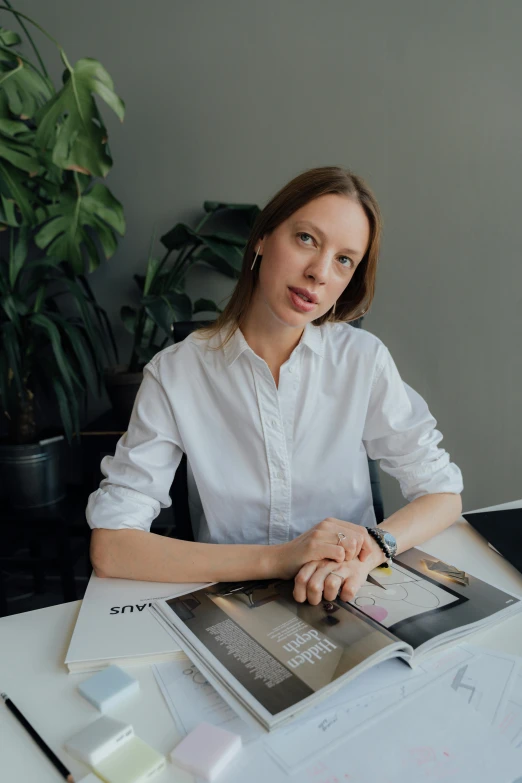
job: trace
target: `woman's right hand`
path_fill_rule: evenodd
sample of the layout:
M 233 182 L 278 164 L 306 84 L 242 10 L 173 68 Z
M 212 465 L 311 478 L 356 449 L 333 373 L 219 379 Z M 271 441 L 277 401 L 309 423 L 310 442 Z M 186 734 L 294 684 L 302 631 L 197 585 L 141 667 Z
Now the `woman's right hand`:
M 286 579 L 293 579 L 303 565 L 312 561 L 327 559 L 340 563 L 344 562 L 346 552 L 343 546 L 332 543 L 332 535 L 321 526 L 316 526 L 287 543 L 270 546 L 274 556 L 274 570 L 277 578 Z

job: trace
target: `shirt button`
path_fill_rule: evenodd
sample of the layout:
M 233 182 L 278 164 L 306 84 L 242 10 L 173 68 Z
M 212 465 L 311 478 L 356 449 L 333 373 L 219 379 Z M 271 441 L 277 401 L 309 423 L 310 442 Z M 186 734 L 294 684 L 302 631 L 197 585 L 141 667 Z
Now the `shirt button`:
M 274 419 L 272 419 L 271 421 L 271 425 L 274 429 L 277 425 L 277 421 Z
M 291 373 L 293 373 L 293 367 L 291 366 L 288 367 L 288 372 Z

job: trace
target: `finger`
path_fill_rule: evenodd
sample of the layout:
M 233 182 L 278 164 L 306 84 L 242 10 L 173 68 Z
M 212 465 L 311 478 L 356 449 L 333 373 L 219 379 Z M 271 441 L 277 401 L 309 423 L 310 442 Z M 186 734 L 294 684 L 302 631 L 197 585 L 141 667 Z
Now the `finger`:
M 355 558 L 359 553 L 360 549 L 360 545 L 356 537 L 351 534 L 341 541 L 341 545 L 343 546 L 345 553 L 345 560 L 351 560 Z
M 359 582 L 356 577 L 350 576 L 344 580 L 341 589 L 339 596 L 341 600 L 348 602 L 354 600 L 360 586 Z
M 301 567 L 294 580 L 294 586 L 293 595 L 295 600 L 299 602 L 304 602 L 306 599 L 306 588 L 308 581 L 318 566 L 317 561 L 312 561 Z
M 313 547 L 311 553 L 311 560 L 322 560 L 324 559 L 333 560 L 339 563 L 345 561 L 345 550 L 343 546 L 339 545 L 335 545 L 322 540 L 318 540 L 313 543 Z
M 366 532 L 366 535 L 364 536 L 362 545 L 359 553 L 358 554 L 359 559 L 364 562 L 370 555 L 374 554 L 375 550 L 375 546 L 378 546 L 372 537 Z
M 306 588 L 306 594 L 308 602 L 312 605 L 316 605 L 319 604 L 323 597 L 324 583 L 328 575 L 336 568 L 333 562 L 331 566 L 324 566 L 320 568 L 317 568 L 308 581 Z
M 343 584 L 343 577 L 338 573 L 331 573 L 325 578 L 323 594 L 325 600 L 332 601 L 336 599 Z

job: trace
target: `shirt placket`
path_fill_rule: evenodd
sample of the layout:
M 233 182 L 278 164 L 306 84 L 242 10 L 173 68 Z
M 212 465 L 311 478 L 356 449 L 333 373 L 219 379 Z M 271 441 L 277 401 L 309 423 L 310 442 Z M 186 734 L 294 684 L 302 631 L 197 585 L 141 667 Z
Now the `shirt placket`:
M 265 445 L 269 476 L 270 498 L 270 503 L 268 533 L 268 544 L 286 543 L 289 539 L 289 532 L 291 508 L 291 491 L 290 466 L 285 434 L 284 418 L 280 406 L 280 400 L 273 376 L 265 361 L 258 357 L 252 359 L 252 367 Z

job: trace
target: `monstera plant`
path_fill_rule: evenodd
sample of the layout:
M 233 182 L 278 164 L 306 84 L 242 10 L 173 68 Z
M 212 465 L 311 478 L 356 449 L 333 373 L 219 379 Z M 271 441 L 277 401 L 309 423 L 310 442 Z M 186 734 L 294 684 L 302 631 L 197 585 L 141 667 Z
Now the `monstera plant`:
M 56 406 L 68 441 L 79 431 L 79 414 L 89 386 L 97 394 L 103 377 L 103 365 L 113 360 L 115 346 L 106 314 L 97 303 L 88 281 L 88 274 L 96 269 L 103 258 L 111 258 L 117 246 L 117 235 L 123 235 L 125 227 L 122 205 L 101 181 L 112 167 L 107 134 L 97 101 L 105 103 L 123 121 L 124 105 L 115 92 L 112 79 L 100 63 L 87 57 L 71 65 L 62 47 L 32 20 L 12 9 L 9 2 L 0 8 L 14 13 L 35 53 L 35 63 L 18 48 L 22 38 L 15 32 L 0 27 L 0 352 L 0 399 L 7 422 L 7 436 L 0 447 L 0 465 L 5 485 L 13 482 L 8 470 L 29 465 L 28 452 L 38 456 L 34 463 L 43 462 L 37 411 L 44 420 L 49 402 Z M 24 21 L 32 23 L 56 44 L 64 69 L 61 86 L 54 86 Z M 33 495 L 19 504 L 40 505 L 53 499 L 50 487 L 43 487 L 41 497 Z M 35 486 L 33 473 L 28 479 Z M 23 481 L 20 473 L 14 480 Z

